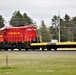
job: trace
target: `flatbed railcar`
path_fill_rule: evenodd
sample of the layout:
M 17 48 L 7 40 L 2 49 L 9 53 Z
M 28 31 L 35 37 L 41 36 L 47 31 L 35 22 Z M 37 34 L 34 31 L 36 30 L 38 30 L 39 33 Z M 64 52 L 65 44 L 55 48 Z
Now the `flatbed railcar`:
M 76 48 L 76 42 L 54 42 L 56 43 L 50 42 L 40 42 L 42 41 L 38 38 L 40 37 L 37 37 L 36 32 L 36 27 L 34 26 L 22 26 L 18 27 L 6 27 L 2 29 L 0 29 L 0 50 L 4 49 L 6 52 L 9 48 L 10 49 L 13 51 L 15 49 L 19 49 L 20 52 L 22 50 L 20 49 L 25 49 L 27 51 L 29 49 L 33 49 L 33 50 L 42 48 L 40 49 L 44 51 L 45 49 L 49 51 L 51 51 L 53 48 L 55 51 L 59 48 Z
M 73 50 L 73 47 L 75 51 L 76 47 L 76 42 L 59 42 L 53 43 L 51 42 L 47 43 L 49 42 L 45 43 L 31 43 L 31 46 L 37 48 L 35 47 L 39 47 L 42 48 L 43 52 L 46 48 L 48 51 L 51 51 L 52 49 L 56 51 L 57 49 L 62 48 L 63 51 L 65 47 L 66 49 L 69 48 L 69 49 L 72 48 Z

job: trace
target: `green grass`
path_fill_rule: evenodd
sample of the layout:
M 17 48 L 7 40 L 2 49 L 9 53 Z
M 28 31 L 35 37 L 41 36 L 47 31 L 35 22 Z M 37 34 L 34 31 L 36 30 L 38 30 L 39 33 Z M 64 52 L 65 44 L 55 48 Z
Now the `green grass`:
M 44 53 L 45 54 L 41 53 L 27 53 L 21 54 L 23 53 L 19 54 L 21 53 L 12 53 L 14 54 L 10 53 L 5 53 L 1 52 L 0 55 L 0 75 L 76 75 L 76 54 L 67 54 L 69 53 L 65 54 L 46 54 Z M 8 55 L 8 66 L 6 66 L 6 55 Z

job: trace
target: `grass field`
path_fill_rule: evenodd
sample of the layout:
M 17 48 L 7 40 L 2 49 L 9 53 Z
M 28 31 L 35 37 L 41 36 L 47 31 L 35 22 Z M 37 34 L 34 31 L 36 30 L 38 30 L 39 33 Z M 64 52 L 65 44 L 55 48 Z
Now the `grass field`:
M 69 53 L 65 54 L 55 54 L 39 53 L 20 53 L 22 54 L 18 53 L 12 53 L 6 52 L 8 53 L 2 52 L 0 52 L 0 75 L 76 75 L 76 54 L 67 54 Z M 8 66 L 6 66 L 6 54 L 8 57 Z

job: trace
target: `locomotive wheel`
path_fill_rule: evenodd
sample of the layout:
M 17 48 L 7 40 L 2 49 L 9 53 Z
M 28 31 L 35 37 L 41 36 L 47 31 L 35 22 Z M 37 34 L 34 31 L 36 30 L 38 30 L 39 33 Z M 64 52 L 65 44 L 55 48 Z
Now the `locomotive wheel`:
M 46 49 L 49 51 L 51 51 L 51 47 L 50 49 Z
M 14 50 L 12 49 L 11 49 L 12 51 Z
M 0 50 L 1 52 L 1 47 Z
M 3 50 L 6 51 L 8 51 L 8 49 Z
M 33 52 L 35 50 L 33 47 Z
M 28 51 L 27 47 L 25 50 Z
M 43 52 L 44 50 L 43 46 L 42 48 L 41 48 Z
M 21 48 L 19 48 L 19 51 L 21 51 Z

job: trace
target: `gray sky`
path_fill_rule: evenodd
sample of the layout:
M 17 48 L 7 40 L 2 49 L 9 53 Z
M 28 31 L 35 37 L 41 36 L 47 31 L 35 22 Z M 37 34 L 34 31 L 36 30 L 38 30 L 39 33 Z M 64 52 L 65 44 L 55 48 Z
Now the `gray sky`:
M 58 11 L 60 11 L 60 16 L 62 17 L 66 14 L 70 15 L 71 17 L 76 16 L 76 0 L 0 0 L 0 14 L 4 16 L 3 17 L 5 20 L 6 25 L 7 25 L 10 19 L 11 18 L 14 11 L 18 11 L 18 10 L 23 14 L 24 13 L 28 13 L 26 14 L 34 20 L 32 21 L 35 21 L 36 22 L 39 27 L 41 23 L 41 20 L 44 20 L 46 25 L 50 26 L 51 24 L 51 20 L 54 15 L 58 15 Z

